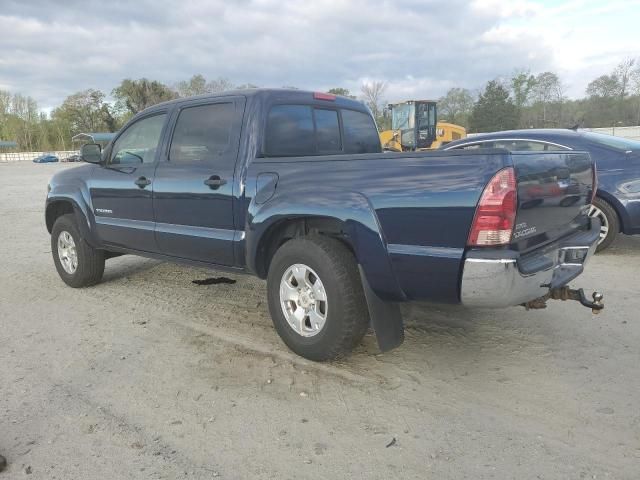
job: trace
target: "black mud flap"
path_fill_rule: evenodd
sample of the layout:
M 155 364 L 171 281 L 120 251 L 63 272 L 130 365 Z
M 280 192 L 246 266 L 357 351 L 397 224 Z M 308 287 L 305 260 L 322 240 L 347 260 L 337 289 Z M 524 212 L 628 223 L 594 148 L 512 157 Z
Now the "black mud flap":
M 360 275 L 372 325 L 375 333 L 378 345 L 381 351 L 385 352 L 400 346 L 404 340 L 404 327 L 399 304 L 394 302 L 387 302 L 379 298 L 371 288 L 363 271 L 359 264 Z

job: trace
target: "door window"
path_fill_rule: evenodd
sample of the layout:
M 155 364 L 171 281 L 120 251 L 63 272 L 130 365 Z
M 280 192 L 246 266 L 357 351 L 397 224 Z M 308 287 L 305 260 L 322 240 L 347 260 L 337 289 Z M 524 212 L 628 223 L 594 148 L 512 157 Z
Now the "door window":
M 151 163 L 155 160 L 155 156 L 159 142 L 166 117 L 166 114 L 162 113 L 139 120 L 127 128 L 117 139 L 112 150 L 112 155 L 109 164 L 120 165 L 132 165 L 146 163 Z
M 232 158 L 228 155 L 232 150 L 232 131 L 236 114 L 234 103 L 230 102 L 196 106 L 185 108 L 180 112 L 174 131 L 169 156 L 169 162 L 176 163 L 204 162 L 216 164 L 226 163 Z

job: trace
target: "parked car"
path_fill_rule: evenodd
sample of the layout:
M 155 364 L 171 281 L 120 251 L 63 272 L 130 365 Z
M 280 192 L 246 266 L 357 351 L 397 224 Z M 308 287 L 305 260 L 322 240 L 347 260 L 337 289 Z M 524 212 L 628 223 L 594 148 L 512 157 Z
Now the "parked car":
M 82 159 L 80 155 L 78 154 L 73 154 L 62 159 L 61 161 L 64 162 L 78 162 L 82 161 Z
M 33 160 L 34 163 L 49 163 L 58 162 L 59 158 L 56 156 L 52 154 L 44 154 L 34 159 Z
M 512 151 L 538 151 L 579 150 L 588 152 L 597 164 L 598 182 L 597 195 L 593 202 L 589 214 L 600 219 L 602 224 L 598 251 L 605 250 L 620 232 L 630 235 L 640 234 L 640 141 L 591 132 L 559 129 L 527 129 L 476 135 L 462 140 L 451 142 L 444 147 L 445 150 L 488 148 L 505 148 Z
M 521 305 L 540 309 L 548 298 L 573 298 L 596 311 L 602 308 L 601 297 L 587 301 L 582 290 L 570 290 L 566 284 L 580 274 L 596 247 L 601 222 L 586 216 L 594 189 L 593 163 L 587 152 L 535 153 L 488 151 L 383 153 L 373 116 L 361 102 L 328 94 L 289 90 L 256 89 L 181 99 L 153 106 L 132 118 L 103 152 L 98 144 L 83 145 L 82 158 L 90 164 L 58 172 L 50 181 L 45 214 L 55 266 L 62 280 L 71 287 L 87 287 L 101 281 L 106 259 L 125 253 L 255 275 L 266 280 L 269 309 L 277 332 L 293 351 L 315 361 L 343 356 L 359 343 L 371 321 L 381 350 L 393 348 L 403 342 L 403 325 L 398 301 L 423 300 L 487 307 Z M 552 190 L 555 170 L 563 170 L 573 190 Z M 529 208 L 518 208 L 516 197 L 526 191 Z

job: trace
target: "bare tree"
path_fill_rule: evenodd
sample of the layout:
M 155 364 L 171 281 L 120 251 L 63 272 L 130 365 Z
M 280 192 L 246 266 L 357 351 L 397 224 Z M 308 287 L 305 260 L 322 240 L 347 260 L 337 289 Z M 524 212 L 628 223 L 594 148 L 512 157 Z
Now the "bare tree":
M 236 88 L 232 82 L 228 79 L 224 77 L 218 77 L 217 79 L 210 81 L 207 85 L 208 92 L 213 93 L 221 92 L 229 90 Z
M 631 83 L 634 72 L 635 59 L 628 58 L 619 64 L 615 69 L 613 74 L 618 80 L 620 92 L 620 99 L 623 100 L 628 93 L 630 88 Z
M 550 124 L 557 126 L 561 117 L 562 105 L 564 98 L 564 88 L 557 74 L 550 72 L 544 72 L 537 75 L 533 86 L 533 94 L 534 102 L 541 106 L 542 110 L 542 115 L 541 123 L 544 128 Z M 549 115 L 551 106 L 555 106 L 557 111 L 554 120 Z
M 387 83 L 383 81 L 376 81 L 369 83 L 364 83 L 361 87 L 361 91 L 363 99 L 366 104 L 371 110 L 376 119 L 380 118 L 382 115 L 384 107 L 384 103 L 383 96 L 387 88 Z

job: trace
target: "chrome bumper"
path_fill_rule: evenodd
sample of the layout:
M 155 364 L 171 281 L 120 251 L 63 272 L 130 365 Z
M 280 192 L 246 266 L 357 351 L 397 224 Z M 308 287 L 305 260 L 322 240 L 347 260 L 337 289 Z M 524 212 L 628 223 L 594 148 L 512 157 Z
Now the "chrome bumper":
M 461 304 L 471 307 L 480 307 L 495 308 L 519 305 L 543 296 L 552 288 L 564 286 L 583 272 L 584 266 L 595 252 L 600 228 L 599 220 L 593 218 L 590 230 L 576 234 L 552 246 L 522 257 L 518 253 L 506 250 L 501 251 L 471 250 L 465 258 L 461 286 Z

